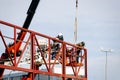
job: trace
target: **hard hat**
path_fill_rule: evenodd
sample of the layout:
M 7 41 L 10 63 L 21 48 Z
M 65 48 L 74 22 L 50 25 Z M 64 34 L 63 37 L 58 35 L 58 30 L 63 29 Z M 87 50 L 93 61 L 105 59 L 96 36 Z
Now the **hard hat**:
M 83 46 L 84 47 L 85 46 L 85 42 L 83 41 L 81 42 L 80 42 L 77 44 L 75 45 L 79 46 Z
M 83 40 L 81 43 L 81 46 L 85 46 L 85 42 Z
M 60 33 L 59 32 L 58 36 L 62 36 L 64 34 Z

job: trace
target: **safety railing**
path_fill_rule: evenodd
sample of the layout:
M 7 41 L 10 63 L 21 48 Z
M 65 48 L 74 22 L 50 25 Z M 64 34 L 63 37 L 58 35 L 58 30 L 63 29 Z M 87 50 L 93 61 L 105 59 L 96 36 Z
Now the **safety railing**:
M 3 74 L 5 69 L 28 72 L 29 77 L 33 80 L 34 79 L 36 74 L 44 74 L 52 76 L 58 76 L 62 78 L 62 80 L 64 80 L 67 78 L 75 78 L 81 80 L 87 80 L 87 52 L 86 48 L 74 45 L 57 39 L 34 31 L 25 29 L 16 25 L 11 24 L 0 20 L 0 42 L 2 47 L 0 50 L 1 54 L 0 63 L 0 75 L 2 79 Z M 22 34 L 26 36 L 21 40 L 16 38 L 22 33 L 20 33 L 22 30 L 24 34 Z M 55 70 L 56 65 L 62 70 L 57 72 L 53 71 Z M 67 70 L 68 68 L 69 67 L 72 73 L 72 75 L 69 75 L 67 74 L 69 70 Z M 80 50 L 80 54 L 78 56 L 77 52 L 78 48 Z M 41 68 L 41 67 L 45 69 L 47 70 L 45 71 L 44 72 Z M 27 68 L 26 66 L 27 64 Z

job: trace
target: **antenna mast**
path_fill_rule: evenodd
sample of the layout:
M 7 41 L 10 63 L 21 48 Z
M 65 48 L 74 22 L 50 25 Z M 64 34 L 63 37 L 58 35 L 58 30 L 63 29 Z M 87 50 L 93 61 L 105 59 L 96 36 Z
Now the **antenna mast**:
M 78 0 L 76 0 L 76 13 L 75 17 L 75 21 L 74 25 L 75 23 L 74 28 L 74 42 L 76 45 L 77 41 L 77 31 L 78 23 L 77 25 L 78 21 L 77 19 L 78 17 Z

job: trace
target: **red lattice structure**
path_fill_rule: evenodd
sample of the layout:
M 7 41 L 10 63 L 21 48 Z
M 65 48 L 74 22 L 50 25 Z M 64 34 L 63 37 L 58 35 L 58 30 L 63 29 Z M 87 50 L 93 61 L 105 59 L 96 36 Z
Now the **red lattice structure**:
M 73 44 L 68 43 L 46 35 L 36 32 L 26 29 L 25 29 L 13 24 L 0 20 L 0 41 L 1 45 L 0 52 L 3 52 L 1 53 L 0 64 L 0 79 L 2 79 L 5 69 L 18 71 L 27 72 L 28 74 L 27 78 L 31 79 L 29 80 L 34 80 L 36 76 L 36 74 L 45 74 L 45 75 L 61 77 L 62 79 L 63 80 L 67 80 L 65 79 L 70 78 L 80 80 L 87 80 L 87 52 L 86 48 L 82 47 L 79 47 Z M 52 47 L 53 41 L 57 41 L 60 45 L 60 47 L 58 51 L 57 51 L 54 59 L 52 61 L 51 59 Z M 56 65 L 60 65 L 58 66 L 61 67 L 61 73 L 56 73 L 53 71 Z M 24 39 L 17 39 L 17 36 L 21 35 L 19 33 L 21 30 L 23 35 L 25 36 Z M 70 67 L 73 74 L 71 75 L 67 74 L 67 68 Z M 75 51 L 79 48 L 81 51 L 81 52 L 79 56 L 77 55 L 77 51 Z M 43 71 L 40 67 L 41 67 L 44 65 L 45 70 L 47 71 Z M 76 57 L 79 57 L 79 62 L 76 61 Z M 44 40 L 45 42 L 45 44 L 39 43 L 42 42 Z M 18 65 L 21 64 L 23 64 L 21 63 L 26 63 L 22 66 Z M 78 74 L 81 72 L 81 70 L 83 75 Z M 27 67 L 25 66 L 26 64 L 27 66 Z

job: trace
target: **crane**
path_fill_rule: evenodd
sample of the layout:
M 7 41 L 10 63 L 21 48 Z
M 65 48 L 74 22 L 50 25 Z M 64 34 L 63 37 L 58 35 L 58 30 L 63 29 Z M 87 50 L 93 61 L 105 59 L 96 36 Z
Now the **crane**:
M 8 46 L 6 44 L 5 37 L 2 33 L 2 31 L 0 31 L 1 42 L 2 40 L 6 49 L 5 48 L 5 53 L 2 54 L 0 60 L 0 78 L 2 78 L 3 74 L 5 69 L 8 69 L 22 71 L 28 72 L 28 75 L 26 79 L 24 80 L 31 79 L 29 80 L 34 80 L 37 73 L 38 74 L 44 74 L 54 76 L 58 76 L 62 77 L 62 80 L 64 80 L 67 78 L 74 78 L 82 80 L 87 80 L 87 50 L 84 46 L 83 44 L 79 43 L 79 46 L 77 43 L 77 45 L 65 42 L 49 36 L 39 33 L 29 30 L 28 29 L 33 17 L 40 0 L 32 0 L 32 1 L 29 8 L 27 12 L 27 16 L 22 28 L 16 25 L 0 20 L 0 23 L 4 25 L 9 26 L 14 29 L 14 38 L 9 38 L 12 39 L 13 39 L 14 42 Z M 57 41 L 60 46 L 59 49 L 55 52 L 56 54 L 54 60 L 51 60 L 52 44 L 53 41 Z M 22 68 L 18 66 L 18 64 L 24 62 L 22 59 L 22 58 L 25 53 L 26 56 L 25 61 L 26 63 L 26 59 L 30 65 L 30 69 Z M 60 74 L 58 74 L 51 71 L 54 69 L 56 63 L 61 65 L 62 69 L 62 73 Z M 68 66 L 72 68 L 74 75 L 72 76 L 66 74 L 66 66 Z M 46 72 L 39 70 L 39 67 L 43 64 L 44 64 L 47 70 L 47 72 Z M 84 69 L 84 76 L 80 77 L 78 75 L 81 68 L 82 66 Z M 38 38 L 44 38 L 47 42 L 44 44 L 39 43 Z M 29 45 L 30 43 L 30 52 L 28 55 L 25 52 L 26 47 Z M 3 64 L 10 61 L 11 65 L 5 65 Z M 25 42 L 24 39 L 27 33 L 29 34 Z M 25 44 L 22 50 L 20 48 L 22 45 L 22 43 L 26 43 Z M 18 30 L 21 30 L 19 34 L 16 34 L 17 29 Z M 80 50 L 80 55 L 77 55 L 77 51 Z M 77 62 L 76 60 L 79 56 L 79 60 Z M 17 35 L 17 39 L 16 37 Z M 8 38 L 7 36 L 6 38 Z M 43 39 L 39 39 L 41 40 Z M 29 54 L 29 58 L 28 56 Z M 46 56 L 47 54 L 47 58 Z

